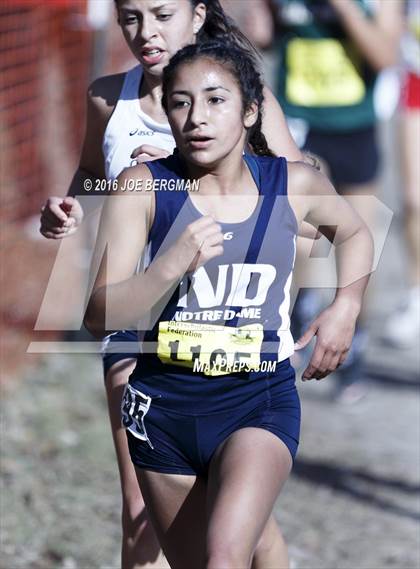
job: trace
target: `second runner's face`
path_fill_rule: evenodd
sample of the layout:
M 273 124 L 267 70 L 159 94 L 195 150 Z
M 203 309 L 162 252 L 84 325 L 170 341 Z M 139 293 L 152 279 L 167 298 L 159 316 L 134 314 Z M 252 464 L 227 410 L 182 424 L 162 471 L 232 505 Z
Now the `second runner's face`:
M 206 11 L 204 4 L 199 3 L 194 9 L 190 0 L 118 0 L 118 18 L 125 39 L 130 49 L 142 66 L 145 73 L 160 76 L 164 67 L 168 64 L 171 57 L 184 46 L 195 42 L 195 37 L 205 20 Z
M 243 153 L 246 137 L 246 128 L 255 123 L 257 108 L 244 115 L 241 91 L 238 84 L 232 74 L 220 64 L 212 60 L 203 58 L 191 63 L 182 64 L 176 71 L 168 91 L 167 99 L 168 119 L 179 151 L 188 161 L 198 166 L 210 167 L 232 153 L 236 148 L 239 156 Z

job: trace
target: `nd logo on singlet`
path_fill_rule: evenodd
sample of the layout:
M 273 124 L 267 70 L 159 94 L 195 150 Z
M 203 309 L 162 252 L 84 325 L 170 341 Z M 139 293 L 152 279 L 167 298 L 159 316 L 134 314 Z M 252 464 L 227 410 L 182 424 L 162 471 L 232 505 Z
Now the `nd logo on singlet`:
M 263 325 L 254 321 L 261 317 L 261 307 L 266 300 L 270 288 L 276 277 L 276 269 L 270 264 L 233 264 L 218 266 L 218 277 L 214 287 L 205 268 L 201 267 L 194 273 L 190 291 L 187 292 L 181 283 L 178 309 L 173 320 L 159 323 L 158 346 L 158 356 L 163 363 L 187 367 L 211 376 L 225 375 L 240 370 L 259 370 L 261 365 L 260 355 L 263 338 Z M 210 321 L 229 321 L 235 318 L 253 318 L 254 323 L 239 327 L 210 324 Z M 193 291 L 200 310 L 193 312 L 188 311 L 188 299 Z M 251 280 L 256 283 L 251 296 L 248 289 Z M 239 313 L 229 307 L 241 307 Z M 231 278 L 228 287 L 228 277 L 229 273 Z

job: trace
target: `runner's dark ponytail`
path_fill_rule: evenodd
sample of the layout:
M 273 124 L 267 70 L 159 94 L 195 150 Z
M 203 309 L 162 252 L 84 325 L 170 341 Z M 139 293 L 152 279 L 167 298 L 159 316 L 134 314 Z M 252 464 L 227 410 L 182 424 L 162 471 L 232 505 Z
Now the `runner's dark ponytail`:
M 256 66 L 255 60 L 248 50 L 241 49 L 236 45 L 224 42 L 213 41 L 186 46 L 174 55 L 164 70 L 162 86 L 163 91 L 162 102 L 163 107 L 167 112 L 167 94 L 178 67 L 184 64 L 193 62 L 202 58 L 212 60 L 223 65 L 223 68 L 228 70 L 236 80 L 240 89 L 242 97 L 243 113 L 247 112 L 253 103 L 258 104 L 258 116 L 256 122 L 248 131 L 247 143 L 255 154 L 263 156 L 275 156 L 268 147 L 265 137 L 261 130 L 262 126 L 262 110 L 264 98 L 263 90 L 264 86 Z

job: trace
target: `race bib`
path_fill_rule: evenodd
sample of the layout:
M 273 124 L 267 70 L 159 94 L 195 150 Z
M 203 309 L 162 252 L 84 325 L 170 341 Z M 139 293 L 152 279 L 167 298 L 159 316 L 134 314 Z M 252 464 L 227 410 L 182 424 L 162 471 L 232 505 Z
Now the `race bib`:
M 175 321 L 160 322 L 158 340 L 158 357 L 164 363 L 186 367 L 209 376 L 217 376 L 245 370 L 258 370 L 260 366 L 260 355 L 263 338 L 263 326 L 259 324 L 251 324 L 237 328 L 225 326 Z
M 365 86 L 356 66 L 342 44 L 334 39 L 307 39 L 295 38 L 288 43 L 286 57 L 288 69 L 288 74 L 286 80 L 286 97 L 292 104 L 309 107 L 342 106 L 355 105 L 361 102 L 365 96 Z

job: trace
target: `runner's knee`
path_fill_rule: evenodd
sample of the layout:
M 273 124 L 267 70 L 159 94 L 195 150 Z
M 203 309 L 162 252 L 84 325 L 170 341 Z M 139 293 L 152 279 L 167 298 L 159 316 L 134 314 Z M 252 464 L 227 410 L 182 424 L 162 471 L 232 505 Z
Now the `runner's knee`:
M 205 567 L 207 569 L 235 569 L 249 567 L 251 562 L 251 553 L 239 549 L 237 543 L 231 543 L 229 546 L 220 544 L 214 547 L 210 547 L 207 556 Z

